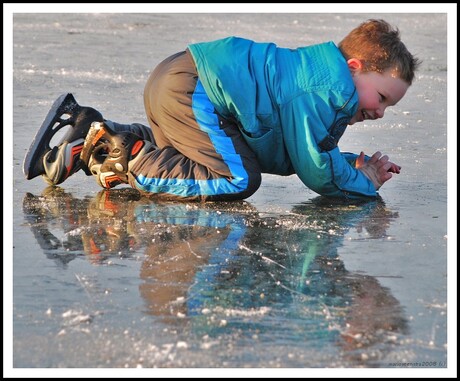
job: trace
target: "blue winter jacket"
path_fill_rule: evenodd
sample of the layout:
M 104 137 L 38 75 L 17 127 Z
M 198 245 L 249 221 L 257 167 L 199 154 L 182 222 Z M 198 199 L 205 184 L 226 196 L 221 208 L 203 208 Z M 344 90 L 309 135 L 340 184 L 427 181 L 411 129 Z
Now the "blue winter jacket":
M 200 79 L 208 96 L 219 114 L 237 121 L 242 133 L 259 160 L 262 172 L 283 175 L 297 174 L 304 184 L 314 191 L 322 195 L 337 197 L 376 196 L 376 189 L 370 180 L 353 166 L 357 155 L 341 153 L 336 144 L 358 107 L 358 95 L 345 59 L 335 44 L 331 42 L 295 49 L 280 48 L 272 43 L 260 43 L 236 37 L 231 37 L 220 40 L 189 45 L 189 49 L 194 59 Z

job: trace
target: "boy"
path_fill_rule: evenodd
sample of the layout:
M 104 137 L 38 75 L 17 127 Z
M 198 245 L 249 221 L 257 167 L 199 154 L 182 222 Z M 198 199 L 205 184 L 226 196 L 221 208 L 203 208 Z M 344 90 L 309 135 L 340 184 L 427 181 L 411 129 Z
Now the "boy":
M 102 187 L 110 188 L 126 182 L 145 195 L 156 195 L 166 199 L 233 200 L 248 198 L 261 184 L 261 172 L 286 176 L 296 173 L 305 185 L 321 195 L 345 198 L 376 196 L 377 190 L 401 168 L 377 151 L 371 158 L 340 152 L 337 144 L 347 126 L 368 119 L 382 118 L 386 107 L 395 105 L 405 94 L 412 82 L 419 60 L 410 54 L 400 39 L 398 31 L 382 20 L 370 20 L 363 23 L 346 36 L 337 47 L 331 42 L 295 49 L 279 48 L 271 43 L 259 43 L 236 37 L 190 45 L 187 49 L 164 60 L 150 75 L 144 91 L 144 104 L 151 129 L 142 125 L 122 125 L 103 119 L 101 114 L 92 108 L 79 106 L 70 94 L 57 100 L 39 132 L 24 163 L 24 171 L 28 179 L 41 175 L 52 184 L 58 184 L 82 167 L 89 174 L 93 174 Z M 56 130 L 70 123 L 72 127 L 60 145 L 51 149 L 48 144 Z M 71 116 L 63 120 L 62 114 Z

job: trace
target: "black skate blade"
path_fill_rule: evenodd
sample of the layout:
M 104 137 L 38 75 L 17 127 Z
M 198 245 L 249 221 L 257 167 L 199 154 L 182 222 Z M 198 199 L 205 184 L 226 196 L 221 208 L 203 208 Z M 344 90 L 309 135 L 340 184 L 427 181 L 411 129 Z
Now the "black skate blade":
M 47 152 L 51 150 L 50 142 L 54 135 L 63 127 L 70 124 L 73 119 L 72 114 L 79 111 L 81 107 L 80 107 L 71 93 L 62 94 L 53 104 L 40 128 L 36 134 L 26 154 L 23 165 L 23 169 L 26 179 L 30 180 L 45 173 L 43 165 L 43 157 Z M 62 119 L 65 114 L 69 116 L 67 119 Z

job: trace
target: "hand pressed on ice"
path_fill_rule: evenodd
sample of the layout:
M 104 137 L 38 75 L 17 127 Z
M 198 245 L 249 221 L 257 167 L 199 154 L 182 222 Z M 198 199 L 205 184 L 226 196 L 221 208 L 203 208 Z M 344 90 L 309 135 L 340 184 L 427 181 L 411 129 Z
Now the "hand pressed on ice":
M 381 152 L 378 151 L 372 155 L 372 157 L 365 163 L 365 155 L 362 151 L 356 161 L 355 165 L 357 169 L 361 170 L 372 182 L 377 190 L 387 181 L 392 178 L 392 173 L 399 174 L 401 167 L 389 161 L 389 159 L 387 155 L 382 156 Z

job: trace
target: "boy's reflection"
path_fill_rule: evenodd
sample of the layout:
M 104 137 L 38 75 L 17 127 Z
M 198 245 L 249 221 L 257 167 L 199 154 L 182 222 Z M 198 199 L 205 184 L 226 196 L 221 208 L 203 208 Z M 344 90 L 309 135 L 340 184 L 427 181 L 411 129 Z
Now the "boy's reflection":
M 351 228 L 369 233 L 367 238 L 383 238 L 390 223 L 398 215 L 387 210 L 381 199 L 354 205 L 332 203 L 321 197 L 310 202 L 295 206 L 287 215 L 262 217 L 248 203 L 214 204 L 157 203 L 140 197 L 136 192 L 129 189 L 102 191 L 93 199 L 78 200 L 58 188 L 50 188 L 40 198 L 27 193 L 23 203 L 25 216 L 38 242 L 48 256 L 64 263 L 83 253 L 95 264 L 113 255 L 130 254 L 145 246 L 145 257 L 140 270 L 141 283 L 139 289 L 149 314 L 160 316 L 167 322 L 181 324 L 187 317 L 195 329 L 207 335 L 227 329 L 224 325 L 247 323 L 253 332 L 261 333 L 274 327 L 262 319 L 252 319 L 253 314 L 286 322 L 286 329 L 300 329 L 304 340 L 328 337 L 349 352 L 388 340 L 407 331 L 407 324 L 398 301 L 373 277 L 347 272 L 337 250 L 343 243 L 344 234 Z M 49 231 L 60 227 L 65 232 L 62 242 Z

